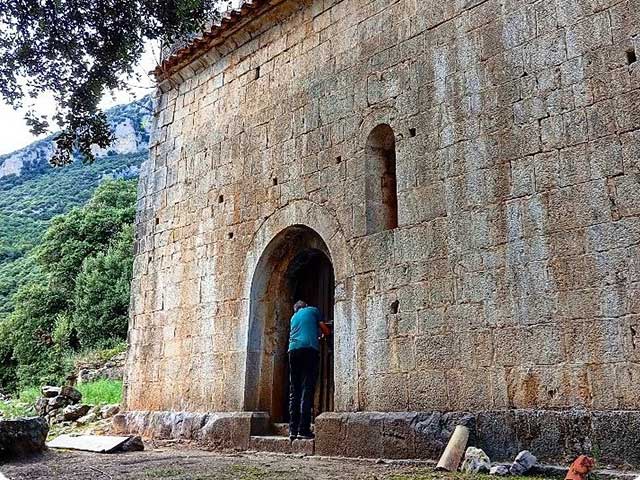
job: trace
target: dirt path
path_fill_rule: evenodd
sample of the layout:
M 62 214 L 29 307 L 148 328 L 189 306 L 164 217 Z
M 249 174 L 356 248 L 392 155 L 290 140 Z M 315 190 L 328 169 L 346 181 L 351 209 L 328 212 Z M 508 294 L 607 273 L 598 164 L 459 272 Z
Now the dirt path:
M 289 456 L 254 453 L 225 454 L 202 451 L 170 448 L 157 448 L 141 452 L 107 455 L 65 451 L 51 451 L 25 462 L 0 465 L 0 471 L 11 480 L 25 479 L 78 480 L 141 479 L 204 480 L 214 479 L 229 480 L 317 480 L 342 479 L 375 480 L 406 480 L 435 478 L 425 468 L 414 465 L 382 464 L 366 461 Z

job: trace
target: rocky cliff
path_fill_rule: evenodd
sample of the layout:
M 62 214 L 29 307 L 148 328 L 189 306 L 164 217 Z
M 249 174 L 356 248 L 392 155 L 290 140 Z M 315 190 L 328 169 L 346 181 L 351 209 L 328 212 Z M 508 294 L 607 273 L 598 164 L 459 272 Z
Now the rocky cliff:
M 108 119 L 113 128 L 115 139 L 108 149 L 97 151 L 97 159 L 92 165 L 85 165 L 78 161 L 63 168 L 51 167 L 48 162 L 54 149 L 53 136 L 40 140 L 10 154 L 0 157 L 0 320 L 13 309 L 11 297 L 38 270 L 28 252 L 39 242 L 52 217 L 68 212 L 73 207 L 83 205 L 91 196 L 96 187 L 107 178 L 137 178 L 140 165 L 147 158 L 150 129 L 152 100 L 150 96 L 130 104 L 114 107 L 107 112 Z
M 108 148 L 104 149 L 96 148 L 94 152 L 98 158 L 109 156 L 142 152 L 147 150 L 151 125 L 152 105 L 151 96 L 147 96 L 130 104 L 116 106 L 107 111 L 107 116 L 114 135 L 114 140 Z M 53 140 L 55 134 L 13 152 L 0 157 L 0 178 L 10 175 L 20 175 L 26 169 L 32 169 L 48 162 L 55 148 Z

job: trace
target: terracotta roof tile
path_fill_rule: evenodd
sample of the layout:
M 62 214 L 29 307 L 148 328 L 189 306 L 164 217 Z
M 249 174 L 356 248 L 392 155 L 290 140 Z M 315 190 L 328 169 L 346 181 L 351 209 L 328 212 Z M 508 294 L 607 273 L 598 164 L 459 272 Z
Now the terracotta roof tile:
M 212 25 L 210 29 L 201 35 L 189 40 L 185 46 L 177 50 L 167 57 L 163 59 L 161 64 L 152 72 L 158 81 L 165 79 L 201 55 L 207 52 L 219 37 L 236 26 L 243 20 L 249 18 L 256 13 L 259 7 L 269 4 L 269 0 L 245 0 L 241 7 L 237 9 L 231 9 L 224 13 L 219 23 Z

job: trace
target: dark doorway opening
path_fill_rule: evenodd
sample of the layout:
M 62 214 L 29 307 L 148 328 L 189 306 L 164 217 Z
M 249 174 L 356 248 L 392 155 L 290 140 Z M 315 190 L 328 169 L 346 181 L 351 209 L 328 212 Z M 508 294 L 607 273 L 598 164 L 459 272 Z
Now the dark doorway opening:
M 304 300 L 307 304 L 317 307 L 320 311 L 324 322 L 333 330 L 334 280 L 333 268 L 329 259 L 321 250 L 309 249 L 301 252 L 293 259 L 287 272 L 287 278 L 290 294 L 289 298 L 291 306 L 298 300 Z M 320 339 L 320 358 L 318 383 L 315 394 L 314 407 L 314 415 L 333 410 L 334 377 L 333 366 L 333 336 Z M 288 399 L 289 385 L 288 362 L 285 362 L 286 366 L 285 384 L 283 389 L 285 393 L 284 417 L 283 421 L 288 422 Z
M 333 326 L 335 278 L 328 248 L 320 236 L 313 230 L 305 226 L 297 225 L 285 229 L 271 241 L 260 258 L 252 280 L 250 316 L 245 387 L 245 410 L 269 412 L 273 423 L 288 422 L 289 375 L 288 368 L 288 339 L 294 301 L 301 299 L 318 308 L 327 324 Z M 319 378 L 314 403 L 314 416 L 334 409 L 333 336 L 322 340 Z

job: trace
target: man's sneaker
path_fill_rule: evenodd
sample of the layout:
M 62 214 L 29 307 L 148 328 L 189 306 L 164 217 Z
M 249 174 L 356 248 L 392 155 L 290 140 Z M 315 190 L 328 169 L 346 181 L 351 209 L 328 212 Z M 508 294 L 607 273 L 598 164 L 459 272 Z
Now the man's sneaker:
M 297 435 L 297 439 L 302 440 L 311 440 L 315 439 L 315 437 L 314 433 L 309 432 L 307 433 L 301 433 Z
M 296 434 L 290 434 L 289 437 L 289 441 L 292 442 L 295 440 L 296 440 L 297 436 Z

